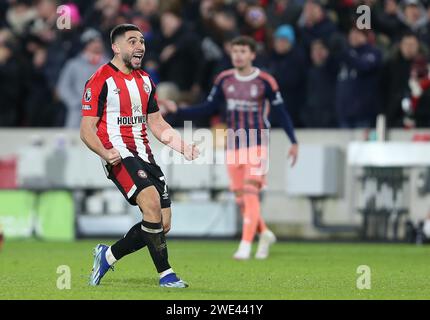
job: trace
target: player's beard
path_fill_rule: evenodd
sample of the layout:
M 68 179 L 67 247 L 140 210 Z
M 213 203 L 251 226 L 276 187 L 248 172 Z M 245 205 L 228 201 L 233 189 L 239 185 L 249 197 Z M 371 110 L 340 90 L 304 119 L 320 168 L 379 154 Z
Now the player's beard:
M 126 67 L 131 70 L 136 70 L 141 68 L 141 64 L 142 60 L 140 60 L 140 61 L 137 65 L 133 65 L 132 61 L 133 57 L 133 56 L 128 54 L 124 54 L 122 57 L 122 59 Z

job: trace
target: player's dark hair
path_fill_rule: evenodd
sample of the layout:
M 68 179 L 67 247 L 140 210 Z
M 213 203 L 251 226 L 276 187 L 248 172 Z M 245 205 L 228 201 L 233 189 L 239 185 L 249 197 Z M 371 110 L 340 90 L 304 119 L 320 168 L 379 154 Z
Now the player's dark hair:
M 252 38 L 248 36 L 238 36 L 231 41 L 231 44 L 232 46 L 237 45 L 248 46 L 252 52 L 256 52 L 257 46 L 256 41 Z
M 141 32 L 141 31 L 136 25 L 130 24 L 120 24 L 113 28 L 110 34 L 110 36 L 111 44 L 112 44 L 116 41 L 117 37 L 122 36 L 128 31 L 137 31 Z

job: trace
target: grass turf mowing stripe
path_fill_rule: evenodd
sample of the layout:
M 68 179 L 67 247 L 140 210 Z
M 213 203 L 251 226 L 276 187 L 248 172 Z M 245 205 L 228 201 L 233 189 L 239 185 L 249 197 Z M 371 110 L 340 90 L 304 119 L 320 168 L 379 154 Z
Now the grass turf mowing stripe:
M 182 241 L 172 240 L 168 241 L 170 261 L 177 274 L 191 285 L 185 290 L 158 288 L 158 276 L 146 249 L 125 257 L 115 265 L 115 272 L 109 271 L 99 287 L 89 287 L 87 283 L 92 263 L 92 249 L 100 241 L 94 240 L 87 240 L 67 243 L 31 241 L 7 241 L 0 255 L 0 299 L 185 299 L 203 299 L 207 300 L 228 299 L 430 299 L 430 246 L 418 246 L 402 244 L 291 243 L 287 242 L 274 244 L 269 260 L 234 261 L 231 257 L 238 243 L 231 241 Z M 359 276 L 356 272 L 358 265 L 368 265 L 371 270 L 371 290 L 357 290 L 356 281 Z M 57 289 L 57 268 L 61 265 L 68 265 L 71 270 L 71 290 L 61 290 Z M 112 244 L 112 239 L 103 243 Z

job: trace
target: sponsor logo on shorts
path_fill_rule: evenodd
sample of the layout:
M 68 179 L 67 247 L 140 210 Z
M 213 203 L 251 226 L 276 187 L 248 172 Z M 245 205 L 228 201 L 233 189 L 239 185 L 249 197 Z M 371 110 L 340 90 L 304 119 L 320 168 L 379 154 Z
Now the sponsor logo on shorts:
M 145 171 L 141 169 L 139 171 L 138 169 L 137 175 L 141 178 L 147 178 L 147 175 Z
M 91 105 L 82 105 L 82 110 L 91 110 L 92 109 Z

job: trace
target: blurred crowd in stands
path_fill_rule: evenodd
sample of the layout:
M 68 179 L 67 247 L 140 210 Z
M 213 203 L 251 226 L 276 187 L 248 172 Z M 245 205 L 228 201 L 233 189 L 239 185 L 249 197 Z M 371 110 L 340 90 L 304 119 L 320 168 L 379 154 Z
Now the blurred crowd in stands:
M 85 82 L 100 65 L 111 59 L 109 32 L 115 25 L 126 22 L 138 25 L 144 33 L 146 44 L 146 53 L 143 67 L 153 78 L 157 85 L 159 95 L 185 105 L 201 102 L 209 92 L 214 78 L 221 71 L 231 67 L 229 56 L 230 42 L 237 35 L 249 35 L 258 42 L 258 55 L 254 65 L 271 73 L 277 80 L 296 128 L 364 128 L 374 126 L 376 114 L 385 113 L 389 127 L 413 128 L 430 126 L 430 82 L 428 65 L 430 38 L 430 0 L 193 0 L 84 0 L 68 1 L 46 0 L 1 0 L 0 5 L 0 127 L 79 127 L 81 99 Z M 355 11 L 361 4 L 371 8 L 371 29 L 358 29 L 356 21 L 360 15 Z M 60 5 L 66 6 L 71 19 L 71 29 L 58 29 L 58 20 L 61 15 L 57 10 Z M 211 125 L 207 119 L 202 119 L 200 126 Z M 270 119 L 273 126 L 277 127 L 277 119 Z

